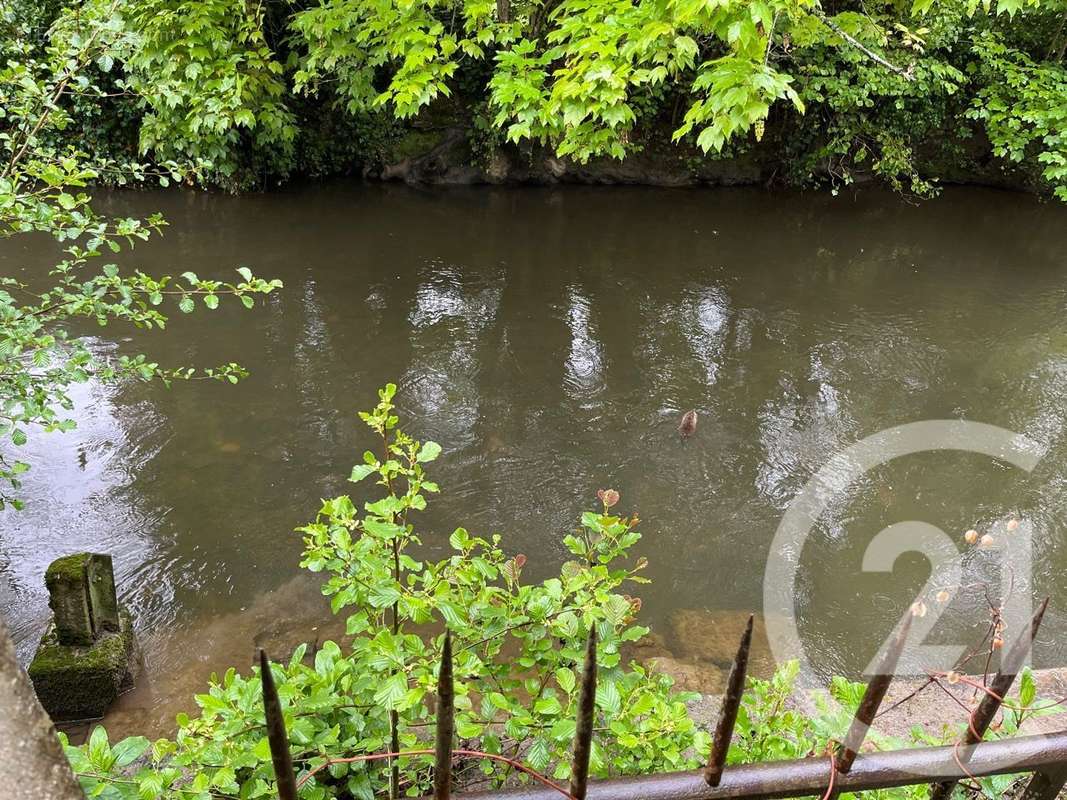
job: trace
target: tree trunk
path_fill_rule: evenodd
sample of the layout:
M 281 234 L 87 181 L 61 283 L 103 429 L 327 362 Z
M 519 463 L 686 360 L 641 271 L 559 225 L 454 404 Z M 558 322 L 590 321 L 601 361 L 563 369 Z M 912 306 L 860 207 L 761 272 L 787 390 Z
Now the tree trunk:
M 0 786 L 6 787 L 3 793 L 14 800 L 84 800 L 84 795 L 70 768 L 50 719 L 39 703 L 27 674 L 17 663 L 14 645 L 0 616 Z

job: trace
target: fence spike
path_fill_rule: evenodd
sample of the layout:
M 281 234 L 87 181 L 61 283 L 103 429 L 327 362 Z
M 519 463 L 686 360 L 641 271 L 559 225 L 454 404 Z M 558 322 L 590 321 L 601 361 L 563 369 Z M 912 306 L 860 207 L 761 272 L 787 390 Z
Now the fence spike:
M 1067 781 L 1067 767 L 1061 766 L 1035 772 L 1027 784 L 1019 800 L 1055 800 Z
M 716 787 L 720 782 L 744 690 L 754 622 L 754 614 L 750 614 L 728 677 L 727 687 L 717 721 L 710 756 L 704 771 L 704 779 L 709 786 Z
M 450 633 L 446 628 L 442 649 L 437 688 L 435 748 L 434 800 L 449 800 L 451 788 L 451 775 L 452 747 L 454 731 L 454 698 L 452 648 Z
M 597 636 L 595 624 L 590 626 L 587 642 L 579 699 L 569 791 L 574 800 L 584 800 L 586 793 L 593 732 L 597 674 Z
M 280 702 L 271 671 L 269 660 L 264 650 L 260 648 L 259 653 L 263 701 L 268 741 L 280 800 L 297 800 L 297 792 L 287 734 Z
M 910 631 L 914 613 L 907 611 L 897 635 L 885 653 L 876 673 L 869 680 L 863 697 L 837 755 L 834 768 L 841 773 L 847 773 L 850 769 L 890 685 Z
M 1029 631 L 1022 631 L 1009 650 L 1002 658 L 1001 665 L 973 715 L 961 745 L 972 745 L 979 742 L 998 711 L 1002 700 L 997 698 L 1005 698 L 1035 638 L 1050 599 L 1046 597 L 1032 618 Z M 947 800 L 958 781 L 946 781 L 934 784 L 931 793 L 931 800 Z

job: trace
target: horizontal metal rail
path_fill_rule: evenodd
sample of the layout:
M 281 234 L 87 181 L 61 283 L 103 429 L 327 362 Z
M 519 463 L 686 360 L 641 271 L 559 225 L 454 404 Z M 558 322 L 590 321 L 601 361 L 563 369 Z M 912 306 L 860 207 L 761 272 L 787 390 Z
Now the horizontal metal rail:
M 1012 773 L 1032 774 L 1019 800 L 1055 800 L 1067 780 L 1067 731 L 988 742 L 979 741 L 993 719 L 1016 676 L 1049 602 L 1045 600 L 1005 657 L 987 693 L 969 720 L 967 737 L 953 745 L 899 750 L 857 755 L 886 692 L 912 620 L 906 615 L 899 633 L 882 658 L 882 668 L 868 686 L 842 746 L 828 750 L 826 756 L 723 767 L 740 703 L 752 634 L 752 617 L 743 633 L 716 728 L 714 743 L 705 770 L 641 776 L 586 783 L 592 740 L 596 685 L 596 628 L 589 629 L 582 679 L 569 791 L 530 770 L 519 768 L 542 781 L 540 786 L 457 794 L 451 794 L 451 755 L 463 755 L 495 758 L 499 755 L 453 749 L 453 734 L 447 721 L 434 750 L 436 759 L 433 800 L 558 800 L 559 793 L 571 800 L 736 800 L 817 796 L 833 800 L 846 793 L 932 783 L 931 800 L 943 800 L 960 779 Z M 451 718 L 452 676 L 451 638 L 445 633 L 438 689 L 440 715 Z M 284 729 L 268 739 L 273 753 L 276 772 L 281 759 L 289 757 Z M 268 713 L 277 700 L 264 653 L 260 655 L 264 665 L 263 696 Z M 278 786 L 281 800 L 294 796 L 285 790 L 292 771 L 282 763 Z M 302 782 L 333 762 L 328 761 L 309 771 Z
M 928 747 L 858 755 L 848 773 L 835 775 L 834 788 L 846 792 L 888 788 L 997 774 L 1054 772 L 1067 761 L 1067 730 L 1058 733 L 1025 736 L 967 746 Z M 779 798 L 821 795 L 827 790 L 830 776 L 830 757 L 726 766 L 717 787 L 708 785 L 701 770 L 588 782 L 586 800 L 723 800 L 727 798 Z M 530 786 L 521 788 L 452 795 L 454 800 L 560 800 L 560 794 L 546 787 Z M 967 772 L 961 770 L 957 758 L 967 765 Z

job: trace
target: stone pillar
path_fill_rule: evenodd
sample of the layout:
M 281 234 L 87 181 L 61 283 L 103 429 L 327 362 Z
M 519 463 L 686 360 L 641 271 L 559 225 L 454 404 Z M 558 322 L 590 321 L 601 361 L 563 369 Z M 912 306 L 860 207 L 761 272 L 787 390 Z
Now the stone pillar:
M 94 639 L 94 634 L 88 587 L 87 564 L 89 554 L 77 554 L 54 560 L 45 572 L 45 583 L 49 593 L 49 604 L 53 612 L 56 634 L 59 644 L 66 646 L 91 645 Z
M 84 795 L 72 773 L 51 721 L 37 700 L 30 682 L 16 659 L 14 646 L 0 617 L 0 782 L 5 796 L 19 800 L 84 800 Z
M 118 632 L 120 628 L 120 617 L 111 556 L 102 554 L 90 554 L 86 562 L 86 573 L 90 611 L 94 634 L 105 632 Z
M 49 566 L 45 578 L 53 614 L 53 622 L 43 637 L 28 671 L 41 703 L 54 720 L 80 720 L 100 718 L 122 690 L 130 685 L 130 659 L 133 648 L 133 636 L 129 616 L 118 604 L 114 582 L 112 560 L 109 555 L 82 553 L 58 559 Z

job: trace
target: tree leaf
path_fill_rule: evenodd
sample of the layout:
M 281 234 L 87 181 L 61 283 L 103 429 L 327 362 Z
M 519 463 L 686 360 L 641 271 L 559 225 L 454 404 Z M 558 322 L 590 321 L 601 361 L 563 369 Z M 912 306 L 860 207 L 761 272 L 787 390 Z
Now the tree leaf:
M 88 742 L 87 751 L 90 762 L 99 770 L 105 772 L 109 771 L 112 765 L 111 758 L 111 753 L 106 730 L 103 725 L 97 725 L 92 732 Z
M 382 682 L 379 689 L 375 692 L 374 697 L 375 702 L 389 709 L 395 708 L 403 698 L 407 692 L 407 681 L 406 676 L 402 673 L 397 673 L 390 676 Z
M 150 742 L 146 737 L 140 736 L 135 736 L 124 739 L 115 744 L 112 749 L 112 755 L 114 759 L 114 766 L 119 768 L 127 766 L 144 754 L 151 746 Z
M 371 474 L 377 472 L 377 465 L 365 464 L 353 466 L 349 479 L 349 481 L 356 483 L 361 481 Z
M 442 448 L 438 443 L 431 441 L 426 441 L 421 447 L 417 455 L 417 461 L 423 463 L 435 460 L 441 452 Z

